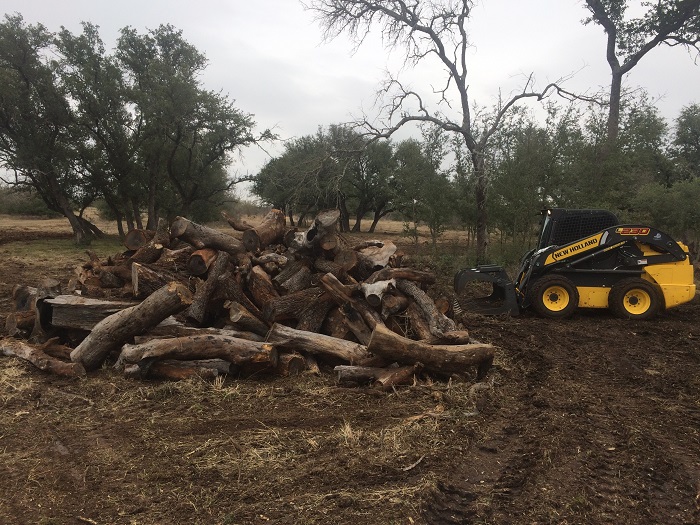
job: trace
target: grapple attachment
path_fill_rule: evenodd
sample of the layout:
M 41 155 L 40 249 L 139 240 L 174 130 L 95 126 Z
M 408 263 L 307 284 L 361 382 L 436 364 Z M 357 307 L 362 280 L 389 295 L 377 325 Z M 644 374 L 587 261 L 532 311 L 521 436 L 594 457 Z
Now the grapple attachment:
M 457 306 L 466 311 L 488 315 L 509 314 L 515 316 L 519 314 L 520 310 L 518 304 L 514 285 L 503 267 L 495 265 L 481 265 L 474 268 L 461 270 L 455 275 L 454 287 L 456 294 Z

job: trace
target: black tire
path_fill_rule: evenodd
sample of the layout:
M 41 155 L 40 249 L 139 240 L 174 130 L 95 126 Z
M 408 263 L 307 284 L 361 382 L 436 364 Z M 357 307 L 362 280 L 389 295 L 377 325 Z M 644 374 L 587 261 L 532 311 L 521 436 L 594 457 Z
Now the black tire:
M 579 294 L 577 288 L 571 280 L 565 277 L 558 275 L 548 275 L 539 279 L 532 285 L 530 293 L 530 301 L 533 308 L 538 314 L 544 317 L 555 319 L 561 319 L 570 317 L 577 310 L 579 299 Z
M 613 286 L 610 292 L 608 302 L 609 308 L 616 316 L 627 319 L 650 319 L 657 315 L 662 307 L 662 301 L 658 293 L 653 284 L 643 279 L 637 277 L 624 279 Z

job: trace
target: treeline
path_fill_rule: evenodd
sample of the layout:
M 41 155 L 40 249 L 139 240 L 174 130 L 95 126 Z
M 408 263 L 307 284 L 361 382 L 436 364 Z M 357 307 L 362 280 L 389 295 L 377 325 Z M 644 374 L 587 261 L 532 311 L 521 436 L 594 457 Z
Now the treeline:
M 130 27 L 122 29 L 114 52 L 107 53 L 96 26 L 84 22 L 82 33 L 76 35 L 65 29 L 53 34 L 40 24 L 28 26 L 20 15 L 6 15 L 0 26 L 0 161 L 2 180 L 12 187 L 29 190 L 40 197 L 48 209 L 67 216 L 79 243 L 101 234 L 99 229 L 83 217 L 82 211 L 100 200 L 116 221 L 120 232 L 136 227 L 154 228 L 159 218 L 181 214 L 200 220 L 210 219 L 211 203 L 226 200 L 236 180 L 227 173 L 233 151 L 273 137 L 267 130 L 255 135 L 253 116 L 236 108 L 226 95 L 202 88 L 200 77 L 207 64 L 206 57 L 184 39 L 181 32 L 166 24 L 143 35 Z
M 538 228 L 538 211 L 545 207 L 602 208 L 614 211 L 622 221 L 647 221 L 689 242 L 697 242 L 700 231 L 700 105 L 688 105 L 670 125 L 643 94 L 623 103 L 619 138 L 614 149 L 606 143 L 607 116 L 601 106 L 548 104 L 544 118 L 522 109 L 512 112 L 501 126 L 488 153 L 488 222 L 491 233 L 519 245 L 528 243 Z M 286 211 L 290 219 L 312 216 L 321 208 L 338 207 L 342 214 L 342 227 L 348 231 L 360 231 L 366 219 L 371 233 L 383 216 L 393 212 L 404 218 L 406 233 L 415 235 L 418 224 L 427 225 L 434 243 L 448 225 L 464 228 L 471 239 L 476 227 L 473 198 L 475 181 L 471 162 L 461 140 L 433 128 L 423 128 L 421 138 L 398 141 L 373 141 L 343 125 L 332 125 L 287 143 L 283 153 L 266 164 L 255 179 L 253 190 L 264 202 Z M 601 148 L 606 147 L 605 160 L 601 162 Z

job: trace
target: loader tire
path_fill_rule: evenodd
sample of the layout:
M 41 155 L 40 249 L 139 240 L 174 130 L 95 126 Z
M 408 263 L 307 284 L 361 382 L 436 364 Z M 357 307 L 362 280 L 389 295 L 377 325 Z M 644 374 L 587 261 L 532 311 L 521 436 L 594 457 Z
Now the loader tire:
M 658 293 L 651 283 L 643 279 L 637 277 L 624 279 L 613 286 L 610 292 L 608 302 L 609 308 L 616 316 L 627 319 L 636 319 L 640 320 L 652 318 L 658 313 L 662 306 L 662 302 Z
M 573 282 L 567 278 L 559 275 L 547 275 L 537 280 L 532 286 L 530 299 L 533 309 L 541 316 L 554 319 L 561 319 L 569 317 L 575 312 L 578 306 L 579 298 L 579 294 L 577 289 Z

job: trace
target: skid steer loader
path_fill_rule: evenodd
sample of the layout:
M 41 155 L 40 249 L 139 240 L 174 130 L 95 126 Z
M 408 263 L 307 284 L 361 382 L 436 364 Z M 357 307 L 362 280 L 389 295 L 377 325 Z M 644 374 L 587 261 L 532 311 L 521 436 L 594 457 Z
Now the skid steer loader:
M 694 298 L 696 289 L 688 248 L 657 229 L 642 225 L 620 225 L 614 213 L 603 210 L 577 210 L 554 208 L 542 211 L 543 218 L 537 246 L 523 257 L 517 279 L 511 281 L 504 268 L 494 265 L 480 265 L 475 268 L 459 270 L 454 283 L 458 308 L 488 314 L 505 314 L 517 315 L 524 309 L 531 308 L 540 315 L 549 318 L 567 318 L 579 308 L 607 308 L 620 317 L 634 319 L 649 319 L 662 310 L 688 302 Z M 490 284 L 490 295 L 480 298 L 464 299 L 472 286 Z

